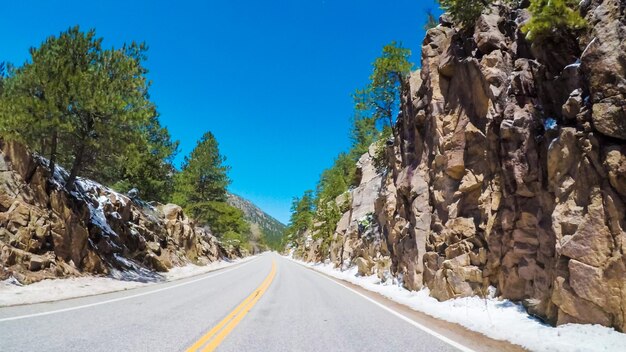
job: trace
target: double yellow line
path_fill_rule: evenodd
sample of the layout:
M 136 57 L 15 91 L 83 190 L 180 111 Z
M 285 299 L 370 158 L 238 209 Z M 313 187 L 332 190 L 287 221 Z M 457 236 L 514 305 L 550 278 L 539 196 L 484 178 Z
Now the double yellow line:
M 274 279 L 276 272 L 276 266 L 274 261 L 272 261 L 272 267 L 270 272 L 258 288 L 221 321 L 206 334 L 185 351 L 192 352 L 200 351 L 204 352 L 209 351 L 214 351 L 220 344 L 248 313 L 266 291 Z

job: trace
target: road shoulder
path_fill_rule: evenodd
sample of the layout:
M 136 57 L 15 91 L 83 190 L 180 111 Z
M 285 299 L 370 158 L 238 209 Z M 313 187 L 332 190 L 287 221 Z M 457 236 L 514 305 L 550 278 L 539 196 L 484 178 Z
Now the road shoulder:
M 474 351 L 495 352 L 520 352 L 526 350 L 520 346 L 510 343 L 506 341 L 496 340 L 474 331 L 472 331 L 458 324 L 453 323 L 438 319 L 424 313 L 415 310 L 387 298 L 378 293 L 370 291 L 362 287 L 343 280 L 332 277 L 295 261 L 293 262 L 307 269 L 356 292 L 423 326 L 448 339 L 465 346 Z

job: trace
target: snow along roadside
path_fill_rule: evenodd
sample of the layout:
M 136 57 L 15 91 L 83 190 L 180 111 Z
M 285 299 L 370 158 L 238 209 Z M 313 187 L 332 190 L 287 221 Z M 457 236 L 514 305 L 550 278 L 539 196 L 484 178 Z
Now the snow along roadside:
M 85 277 L 45 280 L 28 285 L 20 286 L 15 279 L 0 281 L 0 307 L 47 302 L 95 295 L 154 285 L 159 283 L 145 283 L 133 281 L 123 281 L 108 277 Z M 168 282 L 196 276 L 252 260 L 258 256 L 249 256 L 249 257 L 227 261 L 221 260 L 202 266 L 191 264 L 179 267 L 175 267 L 165 273 L 161 273 L 165 280 L 160 282 Z
M 504 340 L 521 346 L 532 351 L 560 352 L 585 351 L 621 351 L 626 345 L 626 335 L 604 326 L 584 324 L 567 324 L 556 327 L 552 327 L 529 315 L 522 305 L 508 300 L 502 300 L 492 297 L 496 290 L 491 290 L 491 297 L 485 299 L 476 297 L 459 298 L 441 302 L 429 296 L 429 290 L 410 291 L 390 281 L 383 282 L 375 275 L 364 277 L 357 274 L 358 269 L 354 266 L 342 271 L 327 263 L 308 263 L 286 256 L 289 259 L 329 276 L 352 283 L 370 291 L 378 293 L 396 302 L 439 319 L 458 324 L 496 340 Z

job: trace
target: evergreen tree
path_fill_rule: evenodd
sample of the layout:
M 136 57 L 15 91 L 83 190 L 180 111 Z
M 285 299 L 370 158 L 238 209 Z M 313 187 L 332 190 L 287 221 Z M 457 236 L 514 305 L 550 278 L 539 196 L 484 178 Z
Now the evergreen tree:
M 477 20 L 485 9 L 493 3 L 493 0 L 439 0 L 441 7 L 460 25 L 467 28 L 472 28 Z
M 243 240 L 249 240 L 250 228 L 249 224 L 243 218 L 244 214 L 241 210 L 230 205 L 225 202 L 217 201 L 206 201 L 189 204 L 187 210 L 193 218 L 205 224 L 209 225 L 213 233 L 221 237 L 228 235 L 237 237 Z
M 429 8 L 426 12 L 426 22 L 424 25 L 424 30 L 427 31 L 438 26 L 439 23 L 437 19 L 433 13 Z
M 244 215 L 242 211 L 226 203 L 226 188 L 230 182 L 227 173 L 230 168 L 224 164 L 225 158 L 220 154 L 217 140 L 211 132 L 206 132 L 198 142 L 196 146 L 189 156 L 185 158 L 182 169 L 175 177 L 173 201 L 183 207 L 189 215 L 201 224 L 209 226 L 214 234 L 224 242 L 233 245 L 247 247 L 250 239 L 250 225 L 244 220 Z
M 76 25 L 57 36 L 51 36 L 38 48 L 31 48 L 31 60 L 16 70 L 6 82 L 2 102 L 0 132 L 23 140 L 36 150 L 48 156 L 52 167 L 59 161 L 70 168 L 65 188 L 72 189 L 76 178 L 86 165 L 115 159 L 127 151 L 126 147 L 140 137 L 140 130 L 156 112 L 148 96 L 149 83 L 145 76 L 147 70 L 142 66 L 147 48 L 144 44 L 133 43 L 118 49 L 102 49 L 102 38 L 97 38 L 94 29 L 84 33 Z
M 264 244 L 271 249 L 276 251 L 280 251 L 283 247 L 282 238 L 282 232 L 279 232 L 273 233 L 264 229 L 263 231 L 262 229 L 262 243 Z
M 315 226 L 313 227 L 314 231 L 313 239 L 322 241 L 319 250 L 325 258 L 328 251 L 338 223 L 342 215 L 342 210 L 333 199 L 332 201 L 325 201 L 320 198 L 315 216 Z
M 119 161 L 110 165 L 113 169 L 106 182 L 113 184 L 113 188 L 121 192 L 127 192 L 134 188 L 139 190 L 140 197 L 144 199 L 165 202 L 172 196 L 175 171 L 173 161 L 178 149 L 178 141 L 172 141 L 169 131 L 161 126 L 157 116 L 153 116 L 147 125 L 141 128 L 141 138 L 130 144 L 126 153 L 122 155 Z M 107 166 L 103 165 L 99 170 L 103 170 Z
M 336 228 L 337 223 L 346 209 L 341 207 L 349 204 L 342 204 L 337 202 L 337 198 L 349 190 L 349 187 L 355 184 L 355 180 L 356 164 L 349 154 L 341 153 L 335 160 L 332 167 L 323 171 L 317 186 L 316 197 L 314 201 L 315 207 L 315 212 L 313 218 L 313 238 L 317 240 L 321 240 L 321 246 L 320 250 L 323 254 L 327 251 Z
M 313 191 L 309 190 L 304 192 L 303 196 L 299 198 L 297 197 L 293 199 L 291 209 L 291 215 L 288 227 L 285 231 L 285 237 L 288 242 L 295 243 L 307 229 L 311 228 L 313 223 L 314 207 Z
M 347 153 L 341 153 L 335 160 L 332 167 L 323 171 L 317 186 L 317 197 L 321 202 L 334 201 L 336 197 L 344 193 L 354 184 L 354 180 L 356 169 L 356 164 Z
M 4 90 L 4 82 L 6 75 L 6 65 L 4 62 L 0 62 L 0 97 L 2 97 L 2 94 Z
M 174 202 L 183 206 L 202 202 L 211 201 L 226 202 L 226 188 L 230 182 L 227 173 L 230 168 L 224 164 L 225 158 L 220 154 L 217 141 L 211 132 L 206 132 L 198 142 L 195 148 L 188 157 L 185 157 L 181 172 L 176 175 L 175 190 L 173 198 Z
M 585 20 L 580 14 L 577 8 L 577 1 L 569 0 L 531 0 L 529 10 L 531 14 L 531 18 L 522 28 L 529 40 L 535 40 L 540 39 L 546 36 L 557 34 L 564 31 L 583 28 L 586 24 Z
M 368 114 L 367 104 L 361 100 L 365 97 L 357 91 L 357 93 L 353 96 L 355 101 L 355 112 L 352 123 L 352 128 L 350 132 L 350 136 L 352 141 L 352 147 L 350 153 L 351 158 L 355 161 L 362 155 L 368 151 L 370 145 L 378 139 L 380 133 L 376 125 L 376 119 Z
M 399 110 L 401 93 L 403 88 L 407 82 L 412 66 L 408 59 L 411 54 L 410 50 L 404 48 L 395 42 L 391 43 L 383 47 L 382 55 L 375 60 L 373 64 L 373 71 L 370 77 L 370 83 L 365 89 L 357 90 L 354 96 L 357 121 L 364 119 L 372 119 L 383 126 L 387 126 L 392 127 L 396 116 Z M 371 126 L 371 122 L 366 124 Z

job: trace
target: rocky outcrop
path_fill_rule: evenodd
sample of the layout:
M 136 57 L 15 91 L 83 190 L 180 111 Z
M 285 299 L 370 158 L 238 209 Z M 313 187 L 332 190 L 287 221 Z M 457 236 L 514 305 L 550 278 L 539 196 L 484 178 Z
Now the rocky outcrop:
M 0 141 L 0 281 L 12 276 L 22 283 L 29 283 L 49 278 L 97 274 L 108 275 L 122 279 L 143 280 L 157 280 L 161 277 L 155 272 L 164 272 L 175 266 L 190 263 L 204 264 L 223 258 L 240 254 L 225 251 L 208 230 L 195 226 L 178 205 L 151 205 L 118 193 L 93 181 L 78 178 L 74 192 L 69 193 L 59 185 L 65 171 L 57 167 L 51 183 L 47 160 L 31 154 L 21 143 Z
M 405 92 L 393 142 L 387 145 L 387 171 L 363 180 L 351 197 L 375 178 L 366 204 L 352 200 L 352 206 L 338 225 L 329 257 L 338 265 L 357 264 L 361 274 L 392 275 L 411 291 L 429 287 L 431 295 L 440 300 L 486 293 L 489 286 L 495 286 L 499 296 L 524 303 L 529 312 L 554 324 L 595 323 L 626 331 L 626 231 L 626 27 L 625 4 L 617 0 L 594 0 L 580 3 L 589 25 L 579 38 L 567 37 L 529 44 L 519 28 L 529 17 L 528 11 L 497 3 L 478 20 L 473 33 L 458 30 L 444 17 L 439 26 L 428 31 L 422 47 L 422 70 L 413 74 Z M 366 231 L 352 224 L 360 220 L 352 215 L 361 208 L 373 213 Z

